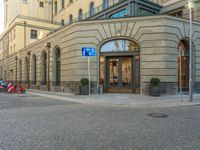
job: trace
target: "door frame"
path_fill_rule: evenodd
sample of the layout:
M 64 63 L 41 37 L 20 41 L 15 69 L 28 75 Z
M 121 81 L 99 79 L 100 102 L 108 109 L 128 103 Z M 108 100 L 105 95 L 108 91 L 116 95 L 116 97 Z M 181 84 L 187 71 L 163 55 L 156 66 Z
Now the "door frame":
M 138 57 L 139 56 L 140 58 L 140 52 L 136 52 L 136 51 L 134 52 L 125 52 L 127 53 L 121 52 L 111 52 L 101 53 L 100 52 L 98 61 L 100 62 L 100 59 L 102 57 L 104 57 L 104 85 L 103 83 L 104 88 L 103 90 L 106 94 L 106 77 L 107 79 L 106 74 L 106 70 L 107 72 L 106 67 L 107 69 L 106 64 L 106 58 L 109 57 L 130 57 L 134 58 L 132 60 L 132 93 L 136 93 L 137 88 L 136 85 L 136 80 L 137 80 L 135 75 L 134 74 L 136 73 L 135 70 L 134 71 L 136 57 Z M 100 74 L 101 72 L 100 67 L 99 68 L 99 74 L 98 76 L 100 82 Z M 142 75 L 140 74 L 141 70 L 141 66 L 139 69 L 139 75 Z M 141 87 L 141 83 L 139 80 L 140 84 L 140 89 Z M 99 66 L 101 65 L 100 64 L 99 62 Z
M 121 93 L 120 91 L 125 91 L 126 93 L 126 87 L 123 87 L 122 84 L 123 84 L 122 81 L 122 58 L 128 57 L 126 58 L 131 58 L 131 73 L 130 78 L 131 76 L 130 88 L 127 88 L 127 93 L 133 93 L 134 91 L 134 81 L 133 83 L 134 79 L 134 75 L 133 77 L 134 71 L 134 57 L 133 55 L 129 55 L 127 56 L 106 56 L 104 61 L 106 62 L 105 69 L 104 67 L 105 71 L 104 78 L 106 82 L 105 83 L 104 87 L 106 92 L 112 89 L 114 90 L 116 88 L 116 89 L 119 88 L 119 91 L 118 91 L 116 90 L 117 93 Z M 118 87 L 115 87 L 110 86 L 110 66 L 109 62 L 110 64 L 110 59 L 119 59 L 118 74 L 119 74 L 118 79 L 119 80 Z M 128 92 L 129 89 L 132 92 Z M 115 93 L 114 91 L 112 92 Z

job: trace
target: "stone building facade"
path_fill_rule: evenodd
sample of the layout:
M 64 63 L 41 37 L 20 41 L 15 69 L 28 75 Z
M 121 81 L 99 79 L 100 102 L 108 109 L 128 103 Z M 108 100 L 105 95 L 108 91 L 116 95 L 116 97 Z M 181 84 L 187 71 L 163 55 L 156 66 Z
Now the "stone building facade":
M 163 15 L 163 16 L 136 17 L 132 18 L 126 18 L 107 20 L 86 21 L 74 23 L 57 32 L 50 35 L 30 45 L 16 53 L 8 57 L 6 63 L 3 59 L 0 63 L 2 76 L 9 72 L 4 72 L 5 69 L 10 72 L 10 77 L 8 79 L 19 82 L 20 81 L 25 83 L 29 88 L 36 89 L 54 91 L 78 93 L 79 85 L 81 79 L 87 76 L 87 57 L 82 57 L 81 47 L 93 47 L 97 49 L 97 56 L 92 58 L 91 59 L 91 72 L 93 87 L 94 90 L 99 87 L 99 83 L 103 84 L 105 92 L 109 92 L 114 82 L 110 80 L 110 73 L 115 74 L 116 67 L 113 70 L 110 68 L 117 65 L 112 61 L 122 61 L 124 57 L 127 62 L 130 58 L 134 63 L 125 63 L 131 70 L 130 81 L 131 81 L 128 92 L 137 93 L 148 94 L 149 83 L 151 78 L 156 77 L 160 79 L 161 83 L 161 88 L 162 94 L 177 94 L 179 85 L 178 84 L 179 57 L 178 52 L 181 44 L 185 50 L 185 54 L 183 59 L 187 60 L 187 48 L 189 33 L 189 23 L 187 20 Z M 193 33 L 194 67 L 194 85 L 196 92 L 200 92 L 200 31 L 200 23 L 194 21 L 193 26 Z M 119 43 L 114 41 L 124 40 L 126 45 L 126 41 L 131 41 L 133 49 L 129 45 L 124 47 L 124 48 L 129 50 L 120 51 Z M 118 49 L 113 49 L 107 45 L 105 52 L 103 47 L 108 43 L 113 41 Z M 118 87 L 118 92 L 123 92 L 123 75 L 121 75 L 121 80 L 122 86 Z M 101 57 L 103 56 L 104 68 L 102 71 L 101 67 Z M 117 63 L 117 64 L 123 68 L 123 63 Z M 100 80 L 103 72 L 103 82 Z M 123 74 L 122 68 L 118 73 Z M 185 78 L 188 78 L 186 72 Z M 133 69 L 137 66 L 137 70 Z M 140 63 L 135 66 L 136 63 Z M 188 82 L 184 80 L 183 82 Z

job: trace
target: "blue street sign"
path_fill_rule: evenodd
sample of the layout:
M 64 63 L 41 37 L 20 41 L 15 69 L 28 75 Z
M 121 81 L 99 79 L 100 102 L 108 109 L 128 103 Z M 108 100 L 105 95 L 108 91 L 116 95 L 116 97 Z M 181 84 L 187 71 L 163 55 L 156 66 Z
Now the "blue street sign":
M 83 47 L 82 50 L 82 56 L 87 56 L 91 57 L 92 56 L 96 56 L 96 49 L 95 48 L 87 47 Z

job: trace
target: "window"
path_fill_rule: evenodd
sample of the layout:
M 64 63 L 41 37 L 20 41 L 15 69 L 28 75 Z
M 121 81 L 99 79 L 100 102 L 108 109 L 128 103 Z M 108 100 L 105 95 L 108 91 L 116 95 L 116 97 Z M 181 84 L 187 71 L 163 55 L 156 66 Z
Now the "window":
M 19 63 L 19 81 L 22 81 L 22 60 L 20 58 Z
M 40 1 L 39 4 L 40 7 L 44 7 L 44 2 Z
M 140 16 L 149 16 L 154 14 L 154 12 L 141 8 L 140 11 Z
M 69 24 L 73 23 L 73 16 L 71 14 L 69 17 Z
M 55 50 L 54 56 L 53 60 L 54 58 L 53 65 L 53 82 L 54 80 L 53 85 L 60 85 L 60 49 L 58 46 Z
M 36 84 L 36 57 L 35 53 L 32 57 L 32 83 L 35 84 Z
M 54 7 L 55 11 L 55 15 L 57 12 L 57 1 L 56 1 Z
M 22 0 L 22 4 L 23 3 L 27 4 L 27 0 Z
M 78 16 L 79 20 L 81 20 L 83 19 L 83 13 L 82 9 L 79 9 L 79 15 L 78 13 L 79 18 Z
M 128 9 L 126 8 L 122 10 L 115 13 L 110 16 L 110 18 L 121 18 L 127 16 L 128 16 Z
M 33 39 L 37 39 L 37 30 L 31 30 L 31 38 Z
M 8 17 L 8 7 L 9 6 L 5 5 L 5 22 L 7 25 Z
M 183 13 L 181 9 L 180 11 L 174 12 L 169 14 L 169 15 L 181 18 L 183 17 Z
M 46 77 L 47 73 L 47 54 L 44 50 L 41 55 L 41 85 L 45 85 L 47 80 L 47 75 Z
M 103 9 L 105 9 L 109 7 L 109 0 L 103 0 Z
M 10 34 L 10 41 L 12 41 L 12 31 Z
M 15 30 L 14 28 L 13 35 L 13 41 L 15 38 Z
M 28 84 L 29 76 L 29 60 L 27 56 L 24 61 L 24 78 L 25 82 L 27 82 Z
M 90 16 L 94 15 L 95 11 L 94 4 L 94 2 L 92 2 L 90 3 L 89 14 Z
M 61 20 L 61 25 L 64 26 L 64 19 Z
M 69 4 L 73 2 L 73 0 L 69 0 Z
M 110 41 L 104 44 L 101 48 L 101 52 L 105 52 L 103 53 L 108 52 L 128 52 L 139 51 L 139 45 L 137 43 L 127 40 L 112 40 L 114 41 Z
M 65 6 L 65 0 L 61 0 L 61 8 L 62 10 Z

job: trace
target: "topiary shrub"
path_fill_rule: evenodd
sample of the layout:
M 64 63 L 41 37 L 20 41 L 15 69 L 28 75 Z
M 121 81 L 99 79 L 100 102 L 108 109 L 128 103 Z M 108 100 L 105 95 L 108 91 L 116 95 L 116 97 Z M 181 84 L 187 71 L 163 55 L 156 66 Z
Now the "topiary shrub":
M 156 78 L 152 78 L 150 81 L 150 85 L 149 92 L 150 96 L 160 96 L 161 94 L 160 85 L 159 87 L 160 81 L 160 79 Z
M 88 95 L 89 93 L 89 80 L 86 78 L 82 78 L 80 81 L 79 90 L 79 94 L 82 95 Z
M 89 85 L 89 80 L 86 78 L 82 78 L 80 81 L 80 85 L 82 86 Z
M 152 78 L 150 81 L 150 86 L 159 86 L 160 82 L 160 79 L 158 78 Z

